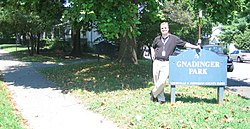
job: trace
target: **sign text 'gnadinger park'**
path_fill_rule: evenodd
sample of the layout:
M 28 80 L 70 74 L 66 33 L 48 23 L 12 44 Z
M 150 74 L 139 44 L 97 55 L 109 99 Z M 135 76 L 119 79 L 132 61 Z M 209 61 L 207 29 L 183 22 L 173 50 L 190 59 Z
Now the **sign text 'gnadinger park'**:
M 204 85 L 208 86 L 209 85 L 213 86 L 226 85 L 227 81 L 226 73 L 227 67 L 226 57 L 222 57 L 215 54 L 211 52 L 206 50 L 202 50 L 198 53 L 194 50 L 190 50 L 185 52 L 184 52 L 177 56 L 170 57 L 170 72 L 169 81 L 170 85 Z

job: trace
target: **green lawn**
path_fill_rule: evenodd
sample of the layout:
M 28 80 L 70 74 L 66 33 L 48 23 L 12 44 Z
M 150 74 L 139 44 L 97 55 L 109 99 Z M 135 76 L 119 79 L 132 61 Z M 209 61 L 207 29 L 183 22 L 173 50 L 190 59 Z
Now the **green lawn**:
M 10 96 L 8 90 L 4 86 L 2 81 L 0 79 L 0 129 L 23 129 L 21 125 L 21 117 L 14 112 L 13 109 L 13 105 L 10 99 Z
M 250 126 L 250 103 L 249 99 L 240 97 L 234 94 L 225 91 L 225 97 L 223 105 L 217 105 L 217 91 L 215 87 L 182 86 L 177 86 L 176 93 L 176 104 L 170 104 L 170 100 L 169 87 L 166 87 L 166 92 L 167 104 L 161 105 L 158 103 L 154 103 L 149 100 L 149 91 L 153 88 L 152 75 L 152 66 L 150 62 L 145 60 L 136 65 L 121 64 L 105 61 L 101 62 L 77 64 L 53 67 L 40 70 L 46 76 L 53 81 L 64 90 L 65 93 L 71 93 L 79 98 L 87 108 L 103 115 L 117 124 L 121 128 L 152 129 L 165 128 L 178 129 L 182 128 L 207 129 L 211 128 L 212 129 L 248 129 Z M 18 59 L 27 58 L 31 58 L 23 55 Z M 43 61 L 35 58 L 34 60 Z M 52 59 L 57 59 L 56 57 Z
M 170 104 L 170 95 L 168 86 L 166 89 L 166 97 L 168 100 L 166 104 L 162 105 L 158 103 L 154 103 L 149 100 L 149 93 L 153 86 L 151 71 L 151 65 L 149 61 L 140 61 L 139 65 L 125 65 L 107 62 L 94 63 L 78 64 L 44 69 L 40 71 L 56 83 L 66 92 L 69 92 L 79 97 L 86 107 L 105 116 L 116 123 L 120 128 L 135 128 L 139 129 L 152 128 L 169 128 L 173 129 L 186 128 L 193 128 L 197 129 L 206 128 L 221 128 L 242 129 L 246 129 L 250 127 L 250 103 L 249 99 L 240 97 L 234 94 L 225 91 L 225 99 L 223 105 L 218 105 L 216 100 L 217 92 L 216 88 L 212 87 L 184 86 L 177 86 L 176 96 L 177 94 L 176 104 Z

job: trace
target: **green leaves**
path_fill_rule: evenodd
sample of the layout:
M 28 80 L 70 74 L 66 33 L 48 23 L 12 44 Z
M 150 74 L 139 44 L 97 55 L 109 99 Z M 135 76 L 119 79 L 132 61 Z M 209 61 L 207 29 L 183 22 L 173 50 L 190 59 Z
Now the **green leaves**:
M 205 11 L 206 14 L 205 15 L 210 17 L 213 22 L 227 23 L 229 21 L 234 20 L 235 16 L 235 12 L 240 12 L 244 6 L 244 0 L 233 0 L 235 1 L 229 0 L 219 0 L 215 1 L 199 1 L 194 3 L 197 8 Z
M 223 27 L 223 31 L 220 37 L 219 37 L 221 41 L 222 41 L 229 44 L 233 43 L 234 44 L 240 49 L 243 49 L 250 50 L 249 44 L 250 46 L 249 37 L 250 19 L 249 20 L 250 6 L 250 2 L 246 2 L 244 5 L 241 0 L 233 1 L 238 3 L 237 4 L 233 6 L 240 5 L 242 5 L 238 7 L 239 9 L 239 11 L 234 11 L 232 12 L 234 17 L 233 16 L 234 20 L 232 20 L 225 25 Z
M 235 36 L 235 40 L 237 47 L 242 49 L 249 50 L 250 50 L 250 39 L 249 41 L 250 34 L 250 30 L 248 29 L 243 33 L 241 33 Z
M 163 7 L 162 6 L 163 13 L 165 17 L 165 20 L 170 21 L 171 24 L 173 22 L 181 24 L 186 24 L 192 26 L 193 23 L 195 18 L 194 13 L 192 9 L 192 6 L 188 5 L 189 4 L 182 1 L 176 2 L 170 1 L 166 1 Z
M 6 26 L 2 26 L 2 27 L 6 27 L 7 33 L 21 33 L 19 32 L 25 33 L 29 32 L 34 33 L 38 33 L 44 31 L 52 26 L 56 24 L 58 24 L 58 22 L 61 17 L 61 13 L 62 9 L 61 7 L 62 3 L 60 1 L 42 0 L 44 1 L 34 0 L 7 0 L 5 4 L 1 4 L 3 9 L 9 15 L 1 15 L 0 17 L 6 17 L 4 18 L 9 20 L 5 20 L 5 24 L 0 19 L 0 23 L 2 23 Z M 13 28 L 14 29 L 9 29 L 9 28 Z
M 97 27 L 100 32 L 106 37 L 112 39 L 116 39 L 122 37 L 128 36 L 132 39 L 132 36 L 137 36 L 138 32 L 138 29 L 136 25 L 140 23 L 137 17 L 137 5 L 129 1 L 125 1 L 121 0 L 115 1 L 111 0 L 109 1 L 101 1 L 95 2 L 96 7 L 97 21 Z

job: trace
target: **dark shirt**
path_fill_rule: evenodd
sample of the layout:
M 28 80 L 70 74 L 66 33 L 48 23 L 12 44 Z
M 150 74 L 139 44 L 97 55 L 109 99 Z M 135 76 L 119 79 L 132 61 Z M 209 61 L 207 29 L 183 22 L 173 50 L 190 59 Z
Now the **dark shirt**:
M 169 60 L 169 56 L 172 55 L 176 47 L 179 46 L 184 47 L 186 43 L 186 42 L 182 40 L 178 37 L 174 35 L 170 34 L 168 38 L 169 39 L 164 39 L 168 41 L 166 42 L 164 46 L 164 43 L 162 42 L 162 38 L 164 42 L 164 40 L 161 36 L 157 36 L 154 40 L 152 46 L 154 48 L 155 52 L 155 59 L 158 59 Z M 164 48 L 165 52 L 165 57 L 164 54 L 162 54 Z

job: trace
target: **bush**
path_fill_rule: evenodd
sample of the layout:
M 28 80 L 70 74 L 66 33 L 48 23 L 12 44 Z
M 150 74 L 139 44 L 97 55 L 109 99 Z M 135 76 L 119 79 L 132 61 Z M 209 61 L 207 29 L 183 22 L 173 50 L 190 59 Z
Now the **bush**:
M 71 50 L 72 49 L 69 41 L 64 41 L 57 39 L 45 39 L 45 47 L 49 49 L 56 50 L 62 50 L 64 52 L 70 52 Z
M 250 50 L 250 39 L 249 41 L 250 34 L 250 30 L 246 30 L 245 32 L 235 36 L 235 42 L 237 43 L 237 47 L 241 49 Z

